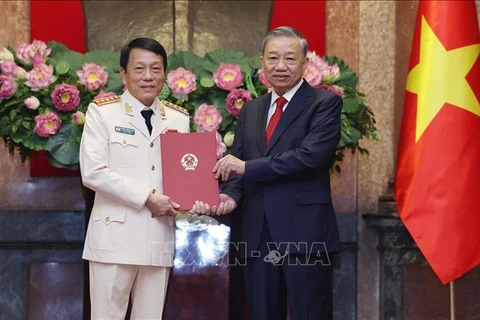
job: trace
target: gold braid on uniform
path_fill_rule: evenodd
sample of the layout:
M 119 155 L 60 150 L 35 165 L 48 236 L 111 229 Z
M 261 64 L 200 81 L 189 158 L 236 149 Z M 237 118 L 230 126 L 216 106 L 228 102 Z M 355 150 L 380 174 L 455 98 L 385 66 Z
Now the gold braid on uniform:
M 116 96 L 118 95 L 104 98 L 96 99 L 91 102 L 95 103 L 98 106 L 106 105 L 107 104 L 120 101 L 120 96 Z
M 162 100 L 162 103 L 166 106 L 168 107 L 176 110 L 183 113 L 188 116 L 189 115 L 188 110 L 182 107 L 176 105 L 168 101 L 164 100 Z

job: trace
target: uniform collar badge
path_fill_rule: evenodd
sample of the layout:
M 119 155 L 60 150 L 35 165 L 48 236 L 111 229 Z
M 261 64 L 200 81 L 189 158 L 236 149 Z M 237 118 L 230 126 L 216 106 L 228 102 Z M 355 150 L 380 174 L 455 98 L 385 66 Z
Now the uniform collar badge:
M 166 119 L 166 115 L 165 106 L 164 108 L 163 104 L 160 104 L 160 114 L 162 118 L 162 119 Z
M 127 113 L 132 113 L 133 111 L 132 107 L 127 101 L 124 106 L 126 114 Z

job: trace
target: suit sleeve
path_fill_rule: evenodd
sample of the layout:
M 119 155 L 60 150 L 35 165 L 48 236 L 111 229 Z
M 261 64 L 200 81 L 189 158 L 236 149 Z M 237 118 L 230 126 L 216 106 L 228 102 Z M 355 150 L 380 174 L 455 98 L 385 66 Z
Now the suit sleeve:
M 244 183 L 243 176 L 231 175 L 229 179 L 222 185 L 221 192 L 227 194 L 235 200 L 237 204 L 241 201 L 242 196 L 244 187 Z M 243 128 L 245 116 L 246 108 L 242 108 L 236 130 L 234 140 L 231 151 L 232 155 L 240 159 L 244 159 L 243 150 Z
M 338 95 L 331 94 L 328 98 L 319 101 L 317 108 L 310 125 L 310 130 L 298 147 L 288 151 L 270 156 L 252 160 L 246 162 L 245 177 L 265 182 L 294 175 L 309 169 L 323 168 L 328 169 L 330 165 L 340 139 L 341 121 L 340 117 L 343 101 Z
M 108 164 L 110 155 L 107 126 L 97 105 L 91 103 L 87 111 L 85 123 L 80 146 L 80 166 L 83 184 L 87 187 L 117 202 L 134 208 L 138 210 L 142 208 L 148 197 L 150 192 L 148 185 L 142 184 L 128 177 L 119 174 L 110 168 Z

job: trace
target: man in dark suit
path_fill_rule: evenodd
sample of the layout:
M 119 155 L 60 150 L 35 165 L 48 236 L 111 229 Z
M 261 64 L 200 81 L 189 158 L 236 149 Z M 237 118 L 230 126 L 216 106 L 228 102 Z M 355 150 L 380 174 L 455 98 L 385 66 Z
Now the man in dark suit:
M 331 199 L 329 170 L 340 137 L 342 98 L 330 92 L 312 87 L 302 78 L 307 61 L 308 43 L 298 31 L 290 27 L 279 27 L 269 33 L 263 41 L 261 61 L 266 78 L 273 87 L 273 91 L 244 105 L 241 112 L 231 154 L 219 160 L 214 169 L 217 177 L 225 181 L 221 193 L 221 202 L 217 209 L 199 201 L 192 207 L 193 212 L 218 215 L 230 212 L 242 201 L 243 205 L 242 240 L 246 242 L 244 277 L 250 312 L 255 320 L 285 319 L 287 314 L 287 300 L 291 320 L 322 319 L 332 319 L 332 270 L 328 254 L 338 250 L 339 244 L 336 219 Z

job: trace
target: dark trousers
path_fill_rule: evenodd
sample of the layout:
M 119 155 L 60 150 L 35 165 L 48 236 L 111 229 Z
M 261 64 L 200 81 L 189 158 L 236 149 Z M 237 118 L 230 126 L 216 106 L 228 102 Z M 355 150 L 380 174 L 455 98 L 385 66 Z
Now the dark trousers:
M 287 256 L 279 252 L 270 252 L 276 248 L 266 244 L 272 241 L 266 221 L 264 221 L 261 240 L 259 245 L 260 257 L 247 258 L 244 274 L 245 286 L 248 304 L 253 320 L 284 320 L 287 316 L 287 300 L 291 320 L 331 320 L 333 316 L 332 289 L 332 266 L 319 263 L 309 263 L 308 255 L 303 254 Z

